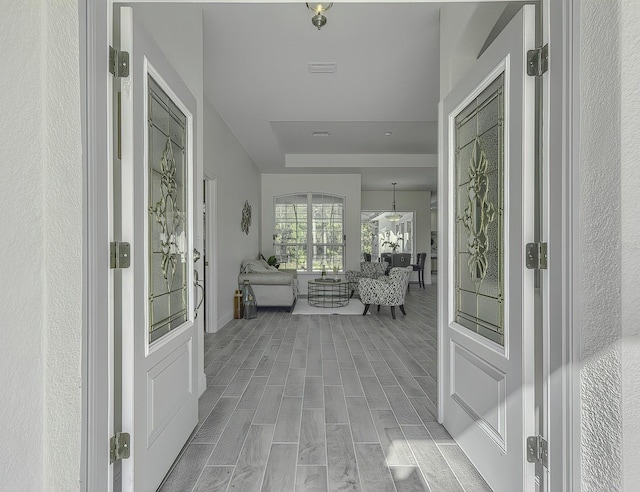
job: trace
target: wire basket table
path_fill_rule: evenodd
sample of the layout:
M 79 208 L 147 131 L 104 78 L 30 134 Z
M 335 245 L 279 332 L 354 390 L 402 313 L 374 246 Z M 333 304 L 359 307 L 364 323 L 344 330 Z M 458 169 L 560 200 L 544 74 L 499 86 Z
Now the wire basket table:
M 342 307 L 348 305 L 349 301 L 349 282 L 342 280 L 329 280 L 315 279 L 308 282 L 308 305 L 321 308 L 329 308 Z

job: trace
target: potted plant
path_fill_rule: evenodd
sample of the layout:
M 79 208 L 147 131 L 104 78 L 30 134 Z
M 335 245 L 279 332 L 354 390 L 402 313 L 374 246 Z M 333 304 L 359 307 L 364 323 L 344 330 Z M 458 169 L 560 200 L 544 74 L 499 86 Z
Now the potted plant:
M 267 263 L 271 266 L 275 266 L 277 269 L 280 266 L 276 256 L 272 255 L 267 259 Z
M 395 242 L 390 240 L 386 240 L 380 245 L 384 246 L 387 245 L 393 250 L 391 251 L 395 253 L 400 245 L 400 241 L 404 241 L 402 237 L 398 237 Z

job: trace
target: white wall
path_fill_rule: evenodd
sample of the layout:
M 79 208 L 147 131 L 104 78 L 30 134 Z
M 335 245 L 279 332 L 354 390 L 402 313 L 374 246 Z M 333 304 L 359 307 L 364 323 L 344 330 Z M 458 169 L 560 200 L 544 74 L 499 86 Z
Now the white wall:
M 464 3 L 452 3 L 448 5 L 443 5 L 440 12 L 440 95 L 442 100 L 465 74 L 469 67 L 476 59 L 488 36 L 505 8 L 505 4 L 497 3 L 472 4 Z
M 621 177 L 621 266 L 622 350 L 622 421 L 624 490 L 633 490 L 640 482 L 640 468 L 639 464 L 640 450 L 640 360 L 640 288 L 638 284 L 638 275 L 640 271 L 640 216 L 638 205 L 640 201 L 640 167 L 637 162 L 640 151 L 640 93 L 638 82 L 640 78 L 640 4 L 637 0 L 623 0 L 621 4 L 621 130 L 622 154 Z
M 44 220 L 43 127 L 44 112 L 43 99 L 44 68 L 41 64 L 41 51 L 45 43 L 41 29 L 43 11 L 37 3 L 25 3 L 19 0 L 11 0 L 3 6 L 3 14 L 0 18 L 0 59 L 4 74 L 13 73 L 11 77 L 0 77 L 0 106 L 4 114 L 14 116 L 0 118 L 0 147 L 5 155 L 3 170 L 7 175 L 0 182 L 0 205 L 3 211 L 2 228 L 11 232 L 0 235 L 0 250 L 5 258 L 0 264 L 2 301 L 0 305 L 4 341 L 0 346 L 0 384 L 3 396 L 0 400 L 1 430 L 3 441 L 13 443 L 11 450 L 0 463 L 0 475 L 7 490 L 20 488 L 41 490 L 43 482 L 43 449 L 44 354 L 45 346 L 43 342 L 45 315 L 43 308 L 45 303 Z
M 78 27 L 78 8 L 76 0 L 62 0 L 54 2 L 44 2 L 46 14 L 44 28 L 47 42 L 44 54 L 46 69 L 45 77 L 44 194 L 44 240 L 46 287 L 44 344 L 45 348 L 45 412 L 44 485 L 47 490 L 72 490 L 78 488 L 81 438 L 81 387 L 83 279 L 82 269 L 83 207 L 83 171 L 81 138 Z M 29 289 L 22 294 L 28 296 Z
M 414 255 L 421 252 L 427 252 L 427 270 L 430 256 L 431 220 L 431 191 L 396 191 L 396 209 L 400 211 L 415 211 L 415 216 L 414 233 L 416 238 Z M 362 191 L 362 210 L 386 210 L 390 208 L 393 200 L 393 195 L 392 191 Z M 431 284 L 431 276 L 427 273 L 425 276 L 425 283 Z M 417 274 L 413 273 L 412 281 L 417 280 Z M 413 256 L 412 261 L 418 261 Z
M 604 2 L 593 0 L 581 0 L 581 50 L 580 54 L 581 138 L 579 171 L 580 177 L 580 244 L 581 248 L 579 288 L 582 361 L 580 379 L 582 409 L 581 430 L 582 492 L 622 490 L 622 397 L 621 374 L 621 195 L 620 115 L 621 103 L 620 80 L 620 2 L 616 0 Z M 634 468 L 638 467 L 638 455 L 627 457 L 635 462 Z M 637 291 L 637 271 L 633 288 Z M 636 481 L 629 490 L 638 488 Z M 637 439 L 637 434 L 629 438 Z
M 0 264 L 1 322 L 3 342 L 0 346 L 1 432 L 6 450 L 0 464 L 3 490 L 77 490 L 79 486 L 81 421 L 82 251 L 82 178 L 79 75 L 78 11 L 75 0 L 63 0 L 53 3 L 6 0 L 0 18 L 0 62 L 4 74 L 0 79 L 0 106 L 5 117 L 0 119 L 0 146 L 3 150 L 3 178 L 0 182 L 0 205 L 3 211 L 2 225 L 5 232 L 0 238 L 3 260 Z
M 274 197 L 295 192 L 320 192 L 338 195 L 346 197 L 346 212 L 345 233 L 347 237 L 345 265 L 347 269 L 359 269 L 360 257 L 360 240 L 361 178 L 360 174 L 342 174 L 338 175 L 326 174 L 319 175 L 309 174 L 263 174 L 262 179 L 262 219 L 261 246 L 263 254 L 267 257 L 273 253 L 274 209 Z M 307 280 L 318 276 L 316 274 L 299 274 L 300 294 L 307 295 Z
M 216 178 L 217 186 L 216 208 L 218 213 L 215 220 L 216 238 L 214 253 L 217 259 L 218 275 L 218 283 L 213 294 L 217 296 L 218 308 L 218 329 L 233 318 L 233 295 L 238 286 L 238 275 L 242 260 L 256 258 L 259 251 L 259 241 L 261 209 L 260 173 L 244 149 L 227 126 L 209 100 L 205 98 L 205 152 L 204 171 L 208 178 Z M 240 228 L 242 211 L 246 199 L 252 207 L 252 223 L 247 236 Z

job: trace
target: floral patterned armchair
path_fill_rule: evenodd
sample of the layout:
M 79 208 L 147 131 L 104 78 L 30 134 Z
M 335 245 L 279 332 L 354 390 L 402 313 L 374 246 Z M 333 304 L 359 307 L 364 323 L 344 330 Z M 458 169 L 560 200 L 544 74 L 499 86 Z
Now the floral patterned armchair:
M 351 289 L 350 298 L 351 298 L 356 290 L 358 290 L 358 283 L 361 278 L 367 278 L 376 279 L 382 276 L 384 276 L 388 266 L 388 262 L 360 262 L 360 271 L 350 270 L 346 270 L 345 275 L 346 279 L 349 283 L 349 288 Z
M 371 304 L 377 305 L 379 310 L 381 305 L 390 306 L 392 318 L 396 320 L 395 311 L 395 306 L 399 306 L 402 313 L 406 315 L 404 307 L 404 302 L 410 276 L 413 270 L 411 266 L 405 268 L 397 267 L 391 269 L 389 276 L 376 279 L 361 278 L 359 282 L 359 286 L 360 298 L 365 306 L 363 315 L 366 315 Z

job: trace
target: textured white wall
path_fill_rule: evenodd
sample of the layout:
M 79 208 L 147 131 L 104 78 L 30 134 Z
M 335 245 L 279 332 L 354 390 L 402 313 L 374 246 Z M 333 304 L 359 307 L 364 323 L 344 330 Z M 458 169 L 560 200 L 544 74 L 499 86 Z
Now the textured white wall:
M 582 423 L 581 428 L 582 492 L 618 491 L 622 488 L 621 353 L 621 296 L 620 149 L 620 41 L 619 37 L 620 5 L 619 0 L 581 0 L 581 74 L 581 138 L 580 187 L 580 243 L 581 249 L 580 284 L 582 363 L 581 374 Z
M 28 2 L 9 0 L 4 2 L 0 25 L 0 61 L 4 75 L 0 79 L 0 106 L 5 116 L 0 120 L 0 146 L 3 150 L 3 178 L 0 182 L 0 196 L 5 234 L 0 237 L 2 292 L 2 330 L 5 339 L 0 346 L 1 430 L 7 451 L 0 463 L 3 490 L 77 490 L 79 486 L 81 415 L 82 257 L 82 181 L 79 70 L 78 10 L 76 0 L 59 0 L 55 2 Z
M 238 275 L 242 259 L 255 259 L 259 250 L 259 243 L 261 207 L 260 173 L 243 148 L 209 101 L 205 98 L 205 114 L 204 173 L 211 178 L 217 178 L 217 194 L 216 201 L 217 215 L 215 222 L 217 240 L 214 249 L 218 259 L 218 284 L 214 287 L 218 300 L 218 327 L 222 327 L 227 322 L 233 318 L 233 297 L 237 284 Z M 241 231 L 241 213 L 246 199 L 252 207 L 252 222 L 248 235 Z
M 81 396 L 82 378 L 81 370 L 82 348 L 82 281 L 83 194 L 80 104 L 78 0 L 57 0 L 46 2 L 44 32 L 46 41 L 44 53 L 45 66 L 44 135 L 44 249 L 46 288 L 44 309 L 45 409 L 44 483 L 47 490 L 73 490 L 79 488 L 82 406 Z
M 43 201 L 44 197 L 43 154 L 43 69 L 41 65 L 42 36 L 41 27 L 43 13 L 39 3 L 9 0 L 3 3 L 0 19 L 0 64 L 4 73 L 0 80 L 0 107 L 4 116 L 0 119 L 0 147 L 3 153 L 2 173 L 4 178 L 0 180 L 0 204 L 4 234 L 0 234 L 0 250 L 4 256 L 0 266 L 1 287 L 0 320 L 3 341 L 0 345 L 0 386 L 2 393 L 0 400 L 0 431 L 4 443 L 11 443 L 11 448 L 0 462 L 0 477 L 6 490 L 41 490 L 43 486 L 43 457 L 44 351 L 43 336 L 45 283 Z
M 621 249 L 622 295 L 622 390 L 623 459 L 624 490 L 631 491 L 640 485 L 640 303 L 640 288 L 637 281 L 640 270 L 640 180 L 640 22 L 640 3 L 636 0 L 622 0 L 621 5 L 621 134 L 622 149 L 621 184 L 621 228 L 622 240 Z

